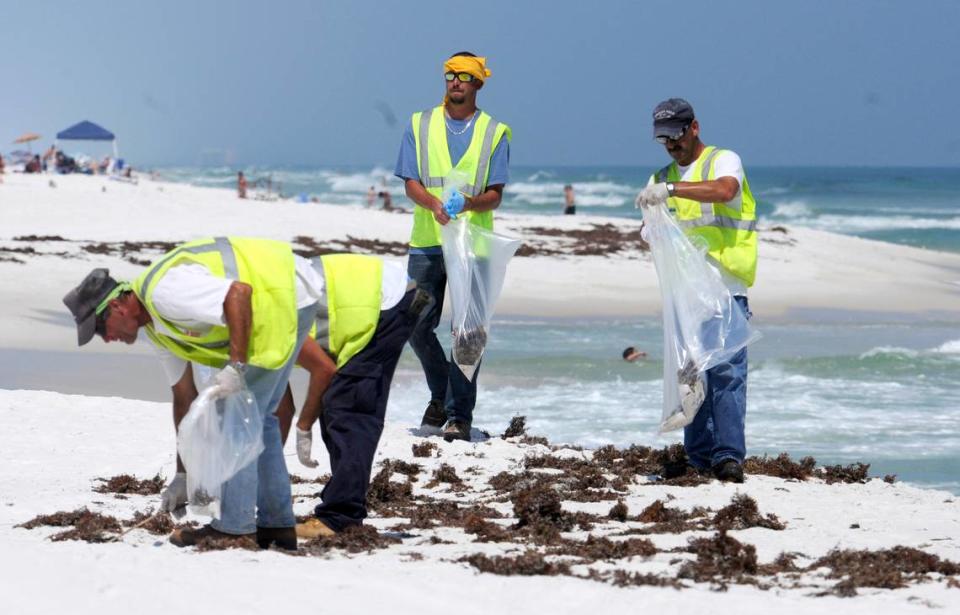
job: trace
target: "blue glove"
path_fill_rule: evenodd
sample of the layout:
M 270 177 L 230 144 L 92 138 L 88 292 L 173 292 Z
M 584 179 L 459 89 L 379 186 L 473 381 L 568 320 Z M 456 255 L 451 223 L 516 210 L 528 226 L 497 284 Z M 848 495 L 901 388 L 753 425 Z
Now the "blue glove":
M 444 210 L 450 218 L 455 219 L 458 214 L 463 211 L 465 203 L 465 197 L 459 192 L 454 192 L 444 204 Z

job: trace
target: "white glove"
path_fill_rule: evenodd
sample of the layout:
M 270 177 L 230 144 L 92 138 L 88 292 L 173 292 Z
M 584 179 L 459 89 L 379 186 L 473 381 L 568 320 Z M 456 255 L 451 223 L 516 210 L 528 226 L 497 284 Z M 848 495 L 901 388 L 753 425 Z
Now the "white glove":
M 655 206 L 665 204 L 670 195 L 666 183 L 660 182 L 645 187 L 638 195 L 635 202 L 636 208 Z
M 306 431 L 296 427 L 296 448 L 299 461 L 305 466 L 311 468 L 318 467 L 319 463 L 311 458 L 312 442 L 312 431 Z
M 163 489 L 161 496 L 161 501 L 160 510 L 163 511 L 173 513 L 175 517 L 179 518 L 185 515 L 185 505 L 188 503 L 186 481 L 186 473 L 177 472 L 173 480 Z
M 214 376 L 212 387 L 216 390 L 215 396 L 219 398 L 224 398 L 237 393 L 245 389 L 246 385 L 243 375 L 232 365 L 227 365 Z

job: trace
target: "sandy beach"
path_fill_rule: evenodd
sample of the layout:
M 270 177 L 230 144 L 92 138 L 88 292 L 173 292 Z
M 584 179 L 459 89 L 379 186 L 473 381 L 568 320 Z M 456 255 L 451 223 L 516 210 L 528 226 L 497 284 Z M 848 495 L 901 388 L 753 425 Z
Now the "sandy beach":
M 326 608 L 360 613 L 387 607 L 397 612 L 446 613 L 454 603 L 464 613 L 618 613 L 641 606 L 675 611 L 704 608 L 742 613 L 887 613 L 954 612 L 960 602 L 960 543 L 960 502 L 948 493 L 847 476 L 799 479 L 750 474 L 743 486 L 706 481 L 659 483 L 646 474 L 639 450 L 594 452 L 549 445 L 522 435 L 470 444 L 418 437 L 408 426 L 389 423 L 377 454 L 369 526 L 381 531 L 303 547 L 300 557 L 277 552 L 179 550 L 166 542 L 164 526 L 133 530 L 114 542 L 121 526 L 156 507 L 159 496 L 132 493 L 105 481 L 126 474 L 143 480 L 172 471 L 174 444 L 168 404 L 31 391 L 0 391 L 0 430 L 18 435 L 7 442 L 7 461 L 0 470 L 0 536 L 4 545 L 0 583 L 8 612 L 22 614 L 67 611 L 79 613 L 162 612 L 182 608 L 188 595 L 190 612 L 228 608 L 235 613 L 314 609 L 321 595 Z M 328 466 L 320 450 L 318 469 L 302 468 L 288 445 L 287 464 L 299 478 L 294 487 L 296 514 L 310 514 Z M 35 517 L 85 509 L 94 514 L 92 526 Z
M 519 436 L 465 444 L 423 438 L 401 421 L 388 423 L 377 457 L 379 503 L 368 524 L 382 533 L 311 546 L 297 558 L 277 552 L 222 551 L 204 554 L 178 550 L 147 529 L 134 529 L 114 543 L 122 523 L 157 506 L 158 496 L 93 491 L 120 474 L 144 479 L 173 473 L 174 438 L 167 404 L 124 398 L 140 390 L 117 381 L 152 362 L 149 345 L 76 349 L 74 327 L 59 298 L 94 266 L 109 267 L 117 277 L 130 277 L 176 242 L 209 235 L 256 235 L 291 241 L 302 254 L 349 249 L 381 254 L 403 262 L 410 215 L 314 203 L 239 201 L 232 191 L 144 180 L 134 185 L 92 177 L 8 175 L 0 193 L 0 278 L 5 299 L 0 334 L 5 366 L 28 381 L 23 388 L 44 389 L 45 378 L 57 380 L 60 393 L 31 390 L 0 390 L 0 429 L 14 434 L 0 477 L 0 532 L 8 554 L 0 560 L 0 585 L 12 613 L 47 613 L 68 608 L 75 612 L 165 611 L 183 606 L 181 595 L 191 595 L 191 610 L 225 608 L 237 613 L 315 607 L 318 592 L 351 613 L 404 605 L 403 612 L 492 612 L 617 613 L 640 604 L 675 611 L 710 607 L 742 613 L 812 613 L 834 608 L 846 613 L 899 613 L 960 608 L 956 562 L 960 562 L 960 504 L 952 494 L 859 475 L 853 469 L 808 470 L 804 479 L 757 466 L 744 485 L 656 483 L 647 461 L 631 466 L 626 450 L 600 453 Z M 762 228 L 759 281 L 751 293 L 751 307 L 765 322 L 960 320 L 960 255 L 934 252 L 796 227 Z M 638 238 L 639 219 L 523 216 L 502 212 L 497 230 L 524 239 L 522 253 L 511 262 L 498 317 L 570 318 L 654 318 L 660 305 L 656 273 Z M 302 468 L 288 445 L 288 466 L 305 481 L 295 485 L 297 514 L 309 514 L 328 466 L 319 444 L 317 470 Z M 76 524 L 18 526 L 37 517 L 85 508 L 109 529 L 56 537 Z M 115 356 L 98 366 L 129 364 L 81 383 L 62 372 L 101 352 Z M 114 386 L 117 397 L 92 397 Z M 21 357 L 44 365 L 13 365 Z M 51 578 L 59 579 L 56 592 L 46 591 Z
M 108 267 L 115 276 L 132 276 L 173 243 L 213 235 L 263 236 L 293 242 L 300 251 L 349 249 L 378 253 L 402 262 L 411 222 L 410 215 L 355 207 L 309 203 L 240 201 L 233 191 L 143 180 L 135 185 L 94 177 L 8 175 L 0 203 L 4 226 L 0 236 L 0 267 L 8 311 L 0 326 L 0 338 L 6 348 L 69 349 L 68 320 L 59 303 L 63 293 L 94 267 Z M 766 321 L 938 319 L 960 321 L 960 255 L 918 249 L 791 226 L 761 227 L 759 274 L 750 296 L 752 311 Z M 660 304 L 656 273 L 649 255 L 639 248 L 639 221 L 589 216 L 526 216 L 498 213 L 497 230 L 523 239 L 525 246 L 511 264 L 497 313 L 501 316 L 570 317 L 636 317 L 657 315 Z

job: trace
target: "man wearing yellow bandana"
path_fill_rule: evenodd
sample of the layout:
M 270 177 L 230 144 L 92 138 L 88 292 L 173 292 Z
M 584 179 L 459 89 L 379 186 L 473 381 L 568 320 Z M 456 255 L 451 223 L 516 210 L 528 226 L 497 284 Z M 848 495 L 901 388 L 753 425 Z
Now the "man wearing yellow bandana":
M 446 210 L 440 199 L 445 178 L 454 169 L 468 177 L 468 183 L 462 190 L 463 201 L 462 212 L 470 222 L 488 229 L 493 228 L 493 211 L 500 205 L 504 186 L 508 182 L 510 128 L 478 108 L 476 102 L 477 94 L 491 75 L 485 59 L 468 52 L 457 52 L 443 64 L 446 92 L 441 105 L 413 114 L 402 139 L 395 175 L 404 180 L 406 195 L 415 203 L 407 272 L 434 301 L 425 311 L 409 341 L 423 366 L 431 396 L 422 420 L 422 428 L 441 431 L 446 440 L 470 440 L 479 368 L 471 381 L 447 358 L 435 332 L 440 320 L 446 285 L 446 273 L 441 245 L 440 226 L 448 223 L 456 210 Z

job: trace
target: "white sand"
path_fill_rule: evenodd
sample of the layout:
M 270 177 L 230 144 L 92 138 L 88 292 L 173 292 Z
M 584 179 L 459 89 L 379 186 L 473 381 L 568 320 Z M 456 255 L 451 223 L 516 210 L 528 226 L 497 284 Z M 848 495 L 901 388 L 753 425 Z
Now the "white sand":
M 238 200 L 232 191 L 141 180 L 137 186 L 89 176 L 55 176 L 56 188 L 49 187 L 50 176 L 8 175 L 0 190 L 0 247 L 36 249 L 37 255 L 0 252 L 0 257 L 16 256 L 27 264 L 0 261 L 0 278 L 5 301 L 0 326 L 0 339 L 5 348 L 69 349 L 71 342 L 60 297 L 93 267 L 106 266 L 117 276 L 133 277 L 141 268 L 118 257 L 85 253 L 80 247 L 102 241 L 180 241 L 212 235 L 262 236 L 289 241 L 302 234 L 320 241 L 352 237 L 405 243 L 409 235 L 411 216 L 343 206 Z M 751 309 L 762 319 L 810 320 L 826 317 L 825 311 L 836 311 L 831 317 L 882 320 L 892 318 L 960 320 L 960 254 L 929 251 L 790 226 L 787 234 L 767 230 L 762 234 L 758 280 L 751 292 Z M 657 314 L 660 304 L 656 274 L 648 255 L 636 253 L 611 256 L 566 256 L 515 258 L 511 263 L 498 312 L 500 316 L 575 317 L 637 317 Z M 563 241 L 530 232 L 531 227 L 571 229 L 611 223 L 625 229 L 636 229 L 641 221 L 589 216 L 541 216 L 517 215 L 498 212 L 498 231 L 555 244 Z M 61 235 L 67 242 L 13 241 L 13 237 Z M 160 252 L 134 254 L 139 258 L 154 259 Z M 72 258 L 53 256 L 52 252 L 64 252 Z
M 960 592 L 939 578 L 898 590 L 860 589 L 857 598 L 814 597 L 838 581 L 825 578 L 823 569 L 784 583 L 794 589 L 763 589 L 733 584 L 727 592 L 711 591 L 709 584 L 685 581 L 685 590 L 649 587 L 618 588 L 606 583 L 562 577 L 511 577 L 482 574 L 456 559 L 476 553 L 518 555 L 525 547 L 512 543 L 477 543 L 459 528 L 415 529 L 402 543 L 370 554 L 293 557 L 274 552 L 227 551 L 202 554 L 173 547 L 162 538 L 134 529 L 118 543 L 51 542 L 45 538 L 66 528 L 43 527 L 32 530 L 12 527 L 36 516 L 84 507 L 123 519 L 158 504 L 158 496 L 128 496 L 126 500 L 92 492 L 96 479 L 130 473 L 142 479 L 173 472 L 174 440 L 168 404 L 28 391 L 0 391 L 0 432 L 6 436 L 0 474 L 0 586 L 5 613 L 238 613 L 451 613 L 546 613 L 703 612 L 750 614 L 837 613 L 864 614 L 931 612 L 953 613 L 960 609 Z M 873 480 L 863 485 L 828 485 L 816 480 L 802 483 L 751 475 L 742 486 L 714 483 L 690 488 L 646 484 L 646 477 L 636 477 L 624 500 L 633 516 L 658 498 L 674 508 L 723 507 L 738 492 L 754 497 L 762 515 L 773 513 L 788 525 L 783 531 L 754 528 L 729 533 L 737 540 L 756 546 L 759 564 L 771 563 L 782 551 L 803 553 L 797 564 L 804 566 L 833 549 L 880 549 L 902 544 L 954 561 L 960 561 L 960 501 L 947 493 Z M 399 424 L 387 426 L 377 459 L 402 458 L 424 465 L 413 492 L 456 501 L 463 506 L 480 499 L 512 518 L 511 503 L 493 501 L 493 491 L 484 491 L 488 478 L 503 470 L 519 471 L 524 455 L 543 454 L 547 449 L 495 438 L 481 443 L 445 443 L 435 437 L 440 457 L 412 458 L 410 445 L 424 441 Z M 679 563 L 693 556 L 683 553 L 660 553 L 652 557 L 594 563 L 590 566 L 673 576 Z M 451 464 L 472 489 L 465 495 L 426 484 L 440 463 Z M 711 536 L 712 530 L 650 536 L 660 550 L 684 546 L 690 536 Z M 297 514 L 308 514 L 316 502 L 316 484 L 295 485 Z M 309 479 L 329 471 L 322 448 L 316 452 L 322 466 L 312 471 L 301 467 L 289 445 L 286 456 L 292 472 Z M 606 515 L 612 501 L 564 504 L 564 509 Z M 594 536 L 612 534 L 643 523 L 603 522 L 594 526 Z M 368 523 L 385 530 L 403 519 L 372 517 Z M 581 541 L 588 533 L 578 530 L 564 535 Z M 431 545 L 434 536 L 450 543 Z M 557 455 L 582 455 L 569 449 Z
M 764 590 L 740 585 L 719 593 L 688 581 L 688 589 L 626 588 L 566 577 L 505 577 L 479 573 L 455 559 L 472 553 L 518 554 L 516 544 L 472 543 L 472 536 L 455 529 L 418 531 L 399 545 L 368 555 L 296 558 L 272 552 L 234 551 L 197 555 L 137 529 L 115 545 L 46 541 L 58 529 L 13 529 L 35 515 L 83 507 L 124 518 L 156 504 L 157 498 L 134 496 L 124 500 L 91 492 L 94 478 L 129 473 L 142 478 L 173 472 L 174 441 L 169 404 L 0 389 L 0 434 L 4 434 L 4 462 L 0 467 L 0 587 L 4 613 L 326 612 L 456 613 L 622 613 L 644 608 L 665 612 L 818 613 L 830 610 L 846 613 L 952 612 L 960 608 L 960 591 L 938 580 L 898 590 L 864 589 L 856 599 L 811 596 L 835 582 L 814 571 L 803 576 L 801 588 Z M 54 177 L 8 176 L 0 189 L 0 247 L 36 249 L 37 254 L 0 253 L 26 262 L 0 262 L 0 283 L 3 299 L 0 347 L 76 351 L 74 328 L 59 299 L 93 267 L 106 265 L 118 277 L 132 277 L 140 268 L 118 257 L 86 253 L 82 246 L 104 241 L 178 241 L 216 234 L 256 235 L 288 240 L 300 234 L 324 241 L 344 236 L 405 242 L 411 217 L 340 206 L 238 201 L 230 191 L 142 181 L 135 186 L 89 177 Z M 802 566 L 834 548 L 884 548 L 903 544 L 960 562 L 960 505 L 951 494 L 880 482 L 833 486 L 750 476 L 743 487 L 713 483 L 695 489 L 647 485 L 640 476 L 624 499 L 633 515 L 658 498 L 680 508 L 724 506 L 737 491 L 755 497 L 762 513 L 776 513 L 788 526 L 783 532 L 755 528 L 731 533 L 738 539 L 756 546 L 760 563 L 768 563 L 783 551 L 803 553 Z M 791 227 L 788 234 L 765 233 L 759 280 L 751 296 L 752 310 L 766 318 L 817 318 L 834 309 L 851 318 L 960 318 L 960 255 L 931 252 Z M 647 255 L 609 257 L 537 257 L 514 259 L 498 314 L 566 317 L 655 315 L 659 305 L 656 277 Z M 442 486 L 429 491 L 424 484 L 440 462 L 449 463 L 478 490 L 499 470 L 519 470 L 524 456 L 545 450 L 496 439 L 476 444 L 438 442 L 443 457 L 417 460 L 428 468 L 414 489 L 456 499 Z M 526 237 L 528 227 L 570 228 L 607 223 L 636 228 L 640 221 L 590 217 L 516 216 L 504 213 L 498 229 Z M 377 458 L 411 458 L 411 444 L 419 441 L 402 424 L 388 424 Z M 617 563 L 631 570 L 671 575 L 683 553 Z M 690 534 L 653 536 L 660 549 L 684 545 Z M 318 437 L 319 469 L 310 472 L 288 457 L 294 473 L 313 477 L 327 470 Z M 605 514 L 611 503 L 567 504 L 566 509 Z M 23 235 L 59 235 L 67 241 L 13 241 Z M 316 499 L 298 500 L 297 513 L 307 513 Z M 618 525 L 598 524 L 594 533 L 616 532 Z M 131 352 L 130 348 L 98 345 L 98 351 Z M 389 528 L 396 520 L 373 519 L 374 527 Z M 510 515 L 510 503 L 493 503 L 501 512 Z M 296 488 L 302 496 L 317 490 L 309 485 Z M 429 545 L 434 534 L 451 544 Z M 155 258 L 160 252 L 134 254 L 138 258 Z M 145 343 L 133 350 L 150 352 Z

